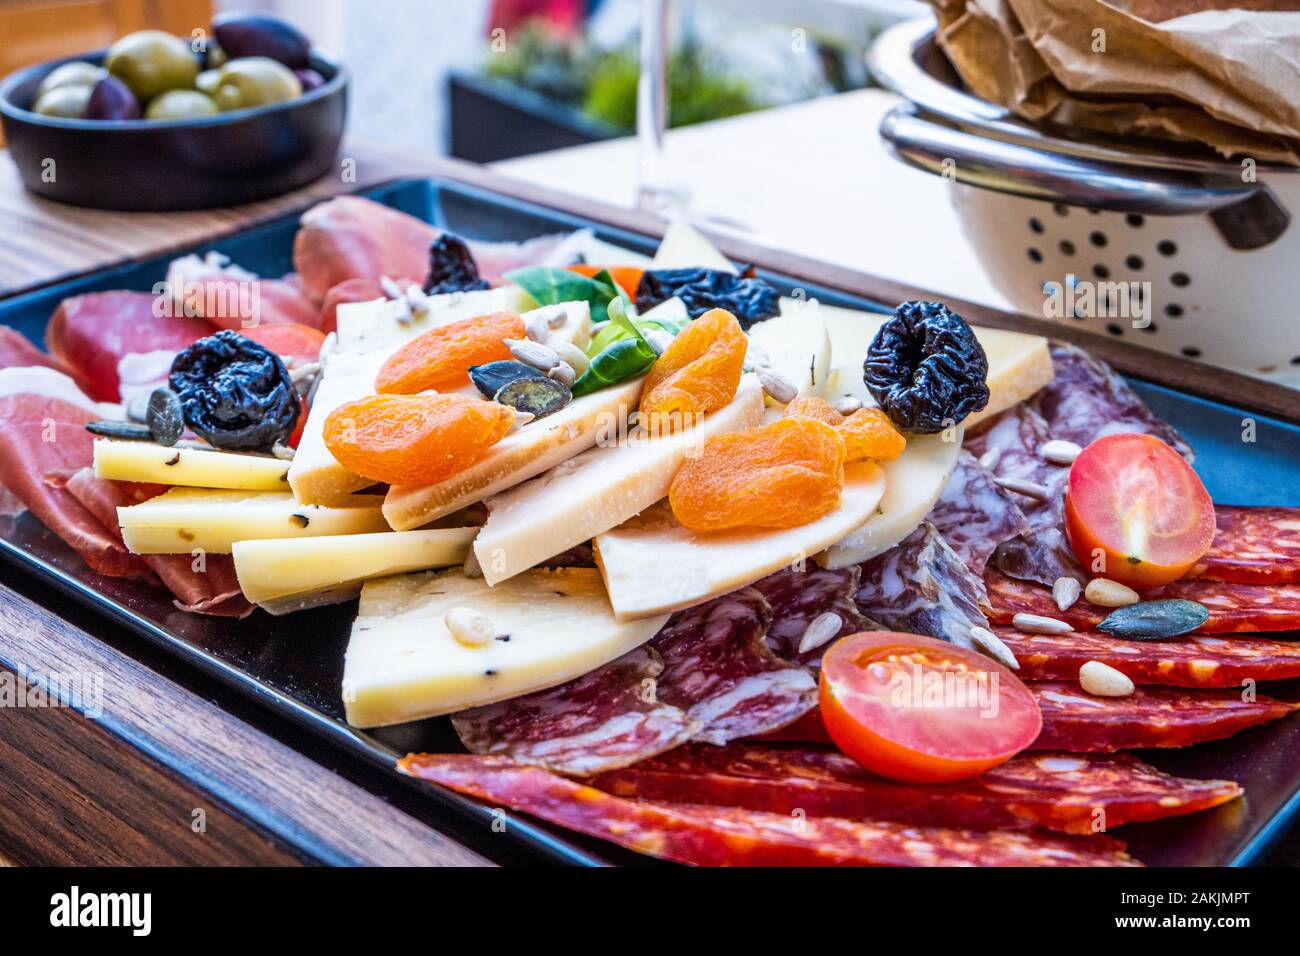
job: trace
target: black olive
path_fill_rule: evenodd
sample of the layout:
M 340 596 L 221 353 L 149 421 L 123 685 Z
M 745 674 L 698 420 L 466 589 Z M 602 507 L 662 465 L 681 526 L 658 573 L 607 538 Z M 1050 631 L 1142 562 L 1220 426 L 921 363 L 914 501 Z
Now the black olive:
M 218 14 L 213 20 L 213 31 L 221 48 L 230 59 L 253 57 L 266 57 L 278 61 L 291 69 L 308 68 L 309 62 L 310 42 L 301 32 L 287 22 L 266 14 L 235 12 Z
M 519 378 L 502 387 L 495 395 L 495 401 L 512 407 L 519 411 L 530 413 L 537 418 L 541 418 L 565 407 L 572 401 L 572 394 L 569 388 L 559 381 L 544 377 Z
M 153 439 L 148 427 L 138 423 L 110 420 L 92 421 L 85 426 L 87 431 L 98 436 L 123 440 L 149 441 Z
M 486 398 L 491 399 L 506 385 L 523 378 L 542 378 L 546 377 L 537 368 L 517 361 L 501 360 L 470 367 L 467 371 L 472 382 Z
M 1112 611 L 1098 626 L 1099 630 L 1117 637 L 1138 640 L 1158 640 L 1181 636 L 1196 630 L 1208 620 L 1209 612 L 1205 606 L 1197 602 L 1181 599 L 1162 599 L 1136 603 Z
M 172 365 L 169 384 L 179 399 L 186 425 L 217 448 L 269 452 L 277 442 L 286 443 L 296 426 L 302 407 L 288 371 L 279 357 L 261 345 L 228 329 L 196 342 L 178 354 Z
M 481 278 L 477 265 L 466 243 L 454 234 L 444 232 L 432 244 L 430 250 L 430 271 L 423 288 L 424 292 L 431 295 L 462 291 L 474 291 L 488 289 L 488 283 Z
M 938 302 L 914 301 L 902 303 L 877 332 L 864 362 L 864 384 L 893 422 L 903 430 L 921 434 L 934 434 L 963 421 L 967 416 L 986 407 L 989 399 L 987 357 L 971 329 L 961 317 Z
M 146 410 L 146 421 L 149 432 L 155 441 L 164 446 L 173 446 L 179 440 L 184 429 L 184 420 L 180 401 L 176 393 L 167 388 L 158 388 L 151 393 Z
M 645 270 L 637 290 L 637 307 L 642 314 L 661 303 L 675 297 L 683 301 L 690 317 L 694 319 L 715 308 L 724 309 L 732 313 L 746 331 L 753 323 L 777 315 L 779 308 L 779 296 L 775 288 L 763 280 L 748 274 L 738 275 L 714 269 L 688 268 L 689 269 Z

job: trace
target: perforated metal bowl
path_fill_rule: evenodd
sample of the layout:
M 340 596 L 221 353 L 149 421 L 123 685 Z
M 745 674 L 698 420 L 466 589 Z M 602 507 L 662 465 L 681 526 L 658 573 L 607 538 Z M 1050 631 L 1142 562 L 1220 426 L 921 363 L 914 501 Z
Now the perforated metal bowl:
M 1162 146 L 1096 137 L 1077 138 L 1061 130 L 1024 123 L 1002 108 L 967 94 L 934 40 L 932 20 L 904 23 L 886 32 L 872 49 L 868 63 L 879 81 L 909 100 L 886 115 L 880 130 L 899 159 L 953 181 L 952 198 L 966 233 L 993 282 L 1020 311 L 1285 384 L 1300 387 L 1300 234 L 1288 210 L 1300 207 L 1300 169 L 1250 161 L 1228 162 L 1197 146 Z

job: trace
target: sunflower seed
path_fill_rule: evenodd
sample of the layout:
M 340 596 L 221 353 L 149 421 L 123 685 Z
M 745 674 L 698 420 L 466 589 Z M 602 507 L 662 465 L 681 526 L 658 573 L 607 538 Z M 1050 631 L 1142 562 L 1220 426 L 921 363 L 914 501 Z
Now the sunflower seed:
M 1131 588 L 1113 580 L 1102 578 L 1096 578 L 1089 581 L 1083 593 L 1089 603 L 1102 607 L 1115 608 L 1124 607 L 1138 603 L 1141 599 L 1138 593 Z
M 1072 464 L 1082 451 L 1082 447 L 1073 442 L 1062 440 L 1050 440 L 1042 445 L 1039 450 L 1040 456 L 1050 463 L 1061 465 L 1067 465 Z
M 290 378 L 292 383 L 296 384 L 306 379 L 318 374 L 321 370 L 321 365 L 317 362 L 310 362 L 289 370 Z
M 982 627 L 973 627 L 968 634 L 974 647 L 987 656 L 1009 668 L 1015 670 L 1019 670 L 1019 662 L 1007 646 L 992 631 Z
M 1072 626 L 1064 621 L 1044 616 L 1025 613 L 1018 613 L 1013 616 L 1012 623 L 1016 629 L 1026 633 L 1053 635 L 1069 633 L 1073 631 Z
M 508 433 L 513 433 L 534 420 L 538 417 L 533 413 L 515 409 L 515 419 Z
M 863 404 L 861 400 L 851 396 L 838 399 L 833 405 L 836 411 L 843 415 L 851 415 L 862 408 Z
M 647 342 L 658 355 L 662 355 L 672 344 L 674 337 L 669 333 L 663 330 L 657 329 L 649 329 L 644 332 L 643 335 Z
M 444 621 L 448 630 L 457 641 L 468 646 L 481 646 L 491 642 L 494 636 L 494 630 L 491 620 L 481 612 L 468 607 L 459 606 L 451 609 L 445 614 Z
M 548 377 L 561 382 L 567 386 L 572 386 L 576 378 L 575 369 L 566 362 L 561 360 L 558 364 L 547 373 Z
M 569 342 L 560 342 L 553 347 L 562 361 L 567 362 L 574 370 L 577 375 L 585 373 L 591 364 L 588 357 L 580 348 Z
M 392 307 L 394 318 L 398 325 L 403 326 L 408 326 L 412 324 L 414 320 L 414 316 L 409 303 L 404 296 L 393 301 Z
M 278 459 L 286 461 L 293 461 L 295 450 L 282 443 L 277 441 L 272 445 L 271 453 Z
M 744 371 L 751 372 L 764 367 L 770 367 L 771 361 L 769 353 L 761 346 L 751 340 L 748 342 L 744 364 Z
M 798 653 L 802 655 L 824 645 L 838 634 L 843 625 L 843 620 L 839 615 L 833 612 L 824 612 L 815 617 L 807 626 L 798 645 Z
M 1052 588 L 1053 597 L 1059 610 L 1063 612 L 1067 610 L 1077 602 L 1082 592 L 1082 587 L 1074 577 L 1063 576 L 1056 579 Z
M 1047 488 L 1039 484 L 1020 479 L 994 477 L 994 483 L 1006 490 L 1040 501 L 1045 501 L 1049 498 L 1050 494 Z
M 557 353 L 546 345 L 526 339 L 504 339 L 505 344 L 516 360 L 547 373 L 561 362 Z
M 782 404 L 787 404 L 799 395 L 796 387 L 785 378 L 769 368 L 758 368 L 757 375 L 760 383 L 765 393 L 776 402 Z
M 405 295 L 399 285 L 390 277 L 386 275 L 382 275 L 379 280 L 380 287 L 387 298 L 391 300 L 404 299 Z
M 993 470 L 999 462 L 1002 453 L 1000 449 L 996 448 L 989 448 L 978 460 L 979 465 L 987 470 Z
M 431 309 L 429 298 L 418 285 L 413 284 L 407 287 L 405 296 L 407 303 L 417 318 L 422 318 L 428 315 Z
M 1079 682 L 1083 690 L 1094 696 L 1111 697 L 1122 697 L 1132 695 L 1135 690 L 1134 682 L 1120 671 L 1102 662 L 1093 660 L 1085 663 L 1079 668 Z

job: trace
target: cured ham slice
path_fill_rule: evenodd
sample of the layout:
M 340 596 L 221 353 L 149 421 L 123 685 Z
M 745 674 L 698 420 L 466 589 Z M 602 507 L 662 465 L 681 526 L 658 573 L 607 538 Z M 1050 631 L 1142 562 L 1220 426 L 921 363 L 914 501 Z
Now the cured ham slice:
M 309 296 L 322 303 L 331 289 L 350 279 L 378 280 L 379 276 L 427 276 L 429 271 L 429 248 L 441 230 L 417 218 L 365 198 L 344 196 L 317 205 L 304 214 L 294 242 L 293 257 L 294 268 Z
M 73 470 L 91 465 L 94 441 L 84 426 L 97 417 L 93 413 L 63 401 L 30 394 L 19 394 L 0 398 L 0 480 L 42 523 L 75 550 L 95 572 L 111 577 L 153 579 L 147 568 L 68 491 L 45 480 L 46 473 Z
M 658 654 L 643 646 L 581 677 L 554 688 L 456 714 L 451 720 L 463 744 L 474 753 L 508 756 L 522 762 L 541 765 L 557 772 L 579 775 L 625 766 L 686 742 L 700 727 L 679 708 L 659 701 L 655 692 L 656 680 L 664 670 Z
M 52 357 L 43 352 L 17 330 L 7 326 L 0 325 L 0 369 L 28 367 L 43 367 L 66 373 L 67 369 Z
M 1038 702 L 1043 718 L 1043 730 L 1031 749 L 1088 752 L 1110 752 L 1127 749 L 1182 747 L 1231 736 L 1245 729 L 1281 718 L 1300 709 L 1300 705 L 1261 696 L 1248 700 L 1240 689 L 1220 690 L 1161 687 L 1138 687 L 1131 696 L 1106 698 L 1089 695 L 1076 684 L 1060 682 L 1033 682 L 1026 684 Z
M 1132 756 L 1056 753 L 1023 754 L 972 779 L 943 784 L 902 783 L 875 776 L 835 749 L 815 747 L 787 747 L 734 743 L 722 748 L 690 744 L 630 767 L 601 774 L 589 781 L 597 789 L 628 798 L 733 806 L 775 813 L 892 821 L 921 826 L 958 826 L 971 829 L 1042 827 L 1067 832 L 1090 834 L 1101 810 L 1107 828 L 1201 811 L 1241 796 L 1241 787 L 1233 781 L 1184 779 L 1166 774 Z
M 772 621 L 766 632 L 767 643 L 780 658 L 816 668 L 826 647 L 835 638 L 873 628 L 873 624 L 859 610 L 854 598 L 859 590 L 860 568 L 853 566 L 838 570 L 827 570 L 810 561 L 803 566 L 783 569 L 752 585 L 766 600 L 772 611 Z M 841 623 L 837 630 L 821 635 L 822 642 L 801 653 L 800 648 L 811 623 L 827 612 L 837 615 Z
M 155 315 L 155 296 L 148 293 L 120 291 L 87 294 L 63 300 L 49 324 L 45 338 L 50 352 L 70 369 L 77 381 L 90 397 L 99 401 L 117 401 L 119 397 L 119 361 L 127 355 L 164 351 L 175 352 L 212 333 L 212 326 L 202 319 L 182 316 Z
M 1191 575 L 1229 582 L 1260 584 L 1293 583 L 1300 581 L 1300 508 L 1267 506 L 1255 507 L 1240 507 L 1215 505 L 1217 531 L 1211 548 L 1194 569 Z
M 898 823 L 853 821 L 835 817 L 798 817 L 739 808 L 625 799 L 531 766 L 521 765 L 506 758 L 469 755 L 410 754 L 398 763 L 404 773 L 483 800 L 493 807 L 503 806 L 636 851 L 685 864 L 716 866 L 940 866 L 1140 866 L 1123 851 L 1123 844 L 1110 838 L 1067 836 L 1020 830 L 984 831 L 918 827 Z
M 658 699 L 680 708 L 700 725 L 693 738 L 715 744 L 771 731 L 790 724 L 816 707 L 817 685 L 806 669 L 781 659 L 772 652 L 764 637 L 773 614 L 761 593 L 749 587 L 674 614 L 650 644 L 663 658 L 664 670 L 658 680 Z
M 216 253 L 210 253 L 205 257 L 190 255 L 174 260 L 168 267 L 166 280 L 175 314 L 195 316 L 204 319 L 216 328 L 236 330 L 293 323 L 317 328 L 321 321 L 320 309 L 297 283 L 262 278 L 231 263 L 227 258 Z

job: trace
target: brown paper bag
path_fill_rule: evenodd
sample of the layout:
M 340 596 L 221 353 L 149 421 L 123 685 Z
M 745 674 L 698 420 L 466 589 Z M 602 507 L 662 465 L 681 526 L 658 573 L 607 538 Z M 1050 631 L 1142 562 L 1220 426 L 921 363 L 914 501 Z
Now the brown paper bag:
M 939 20 L 938 41 L 971 91 L 1028 119 L 1120 136 L 1204 143 L 1223 155 L 1300 165 L 1300 3 L 1277 0 L 939 0 L 931 0 Z

